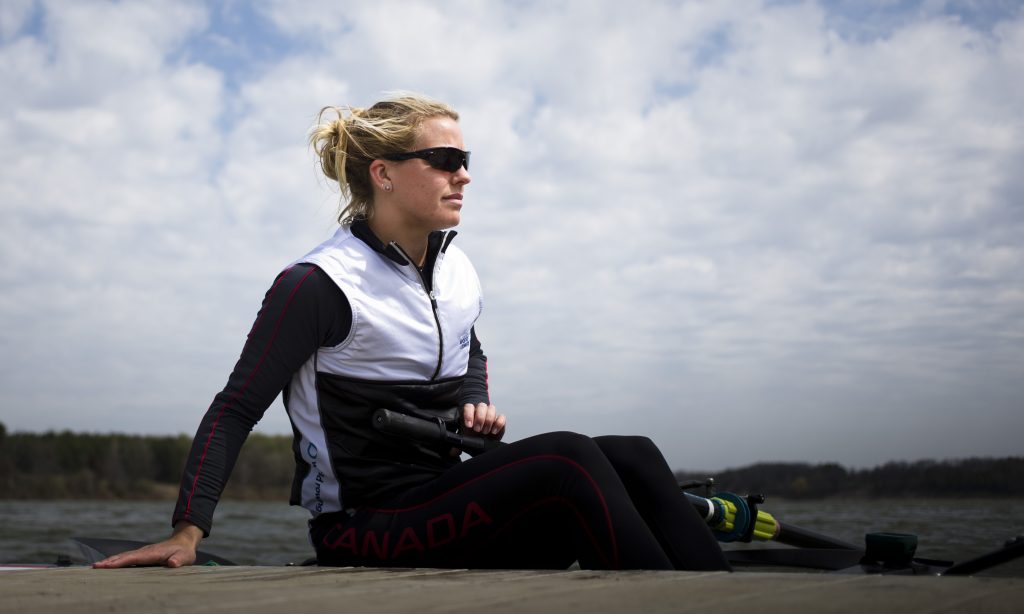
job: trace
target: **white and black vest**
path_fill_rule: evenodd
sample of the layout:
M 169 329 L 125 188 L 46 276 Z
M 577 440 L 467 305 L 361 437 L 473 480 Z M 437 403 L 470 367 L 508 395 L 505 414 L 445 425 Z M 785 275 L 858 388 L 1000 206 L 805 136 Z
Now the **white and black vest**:
M 458 461 L 445 451 L 378 434 L 371 425 L 371 414 L 380 407 L 452 418 L 467 369 L 472 328 L 482 310 L 482 296 L 476 271 L 462 251 L 450 245 L 456 232 L 434 233 L 427 262 L 433 261 L 432 271 L 421 273 L 395 244 L 384 246 L 372 236 L 366 240 L 353 234 L 351 226 L 343 226 L 330 238 L 296 262 L 316 264 L 337 284 L 349 301 L 353 319 L 348 337 L 335 347 L 321 347 L 294 375 L 285 393 L 285 404 L 295 431 L 296 472 L 291 502 L 306 507 L 315 515 L 377 503 L 405 489 L 433 478 Z

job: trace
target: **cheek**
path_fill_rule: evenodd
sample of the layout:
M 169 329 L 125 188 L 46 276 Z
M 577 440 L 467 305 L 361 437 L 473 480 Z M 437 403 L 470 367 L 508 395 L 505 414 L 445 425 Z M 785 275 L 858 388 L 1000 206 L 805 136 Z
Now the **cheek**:
M 410 186 L 412 192 L 407 202 L 411 214 L 416 217 L 427 216 L 431 216 L 437 209 L 439 205 L 438 201 L 445 194 L 439 190 L 436 184 L 430 181 L 420 181 Z
M 427 179 L 417 184 L 416 188 L 420 196 L 419 200 L 433 202 L 446 194 L 446 185 L 442 182 Z
M 415 199 L 419 206 L 423 207 L 434 200 L 434 191 L 429 183 L 424 182 L 416 185 L 415 187 L 417 195 Z

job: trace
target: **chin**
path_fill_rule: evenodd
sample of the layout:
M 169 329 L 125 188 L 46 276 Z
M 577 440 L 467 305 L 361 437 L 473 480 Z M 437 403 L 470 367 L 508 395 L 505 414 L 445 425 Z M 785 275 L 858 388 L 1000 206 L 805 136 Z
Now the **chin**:
M 456 227 L 461 222 L 461 216 L 458 214 L 451 216 L 446 216 L 440 223 L 440 230 L 445 230 Z

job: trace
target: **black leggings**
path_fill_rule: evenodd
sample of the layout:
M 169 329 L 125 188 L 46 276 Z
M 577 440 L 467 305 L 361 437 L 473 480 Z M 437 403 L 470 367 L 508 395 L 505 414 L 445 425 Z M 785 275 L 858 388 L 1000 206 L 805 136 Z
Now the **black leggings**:
M 661 452 L 645 437 L 588 437 L 565 431 L 535 436 L 500 447 L 455 466 L 442 475 L 378 507 L 360 509 L 353 515 L 342 513 L 320 515 L 311 525 L 311 535 L 319 564 L 337 566 L 564 569 L 577 560 L 586 569 L 654 569 L 729 570 L 729 565 L 710 530 L 683 496 Z

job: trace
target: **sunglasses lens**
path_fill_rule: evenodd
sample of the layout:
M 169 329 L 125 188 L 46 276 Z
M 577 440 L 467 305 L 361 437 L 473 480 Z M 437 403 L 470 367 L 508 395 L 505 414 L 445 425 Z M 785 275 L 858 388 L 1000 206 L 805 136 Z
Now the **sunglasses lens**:
M 464 165 L 468 168 L 468 153 L 454 148 L 445 148 L 432 151 L 427 159 L 428 164 L 433 167 L 448 172 L 454 172 Z

